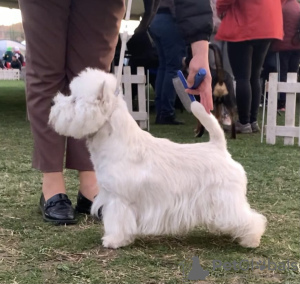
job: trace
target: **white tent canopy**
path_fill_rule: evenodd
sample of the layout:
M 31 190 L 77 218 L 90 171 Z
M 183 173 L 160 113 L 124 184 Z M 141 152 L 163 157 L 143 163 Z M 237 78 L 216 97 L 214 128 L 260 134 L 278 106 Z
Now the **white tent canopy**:
M 141 0 L 133 0 L 132 5 L 131 15 L 131 19 L 138 20 L 140 16 L 144 13 L 144 8 L 143 1 Z M 18 1 L 19 0 L 0 0 L 0 7 L 17 8 L 19 8 Z M 39 0 L 42 1 L 48 1 L 46 0 Z M 109 5 L 108 3 L 107 5 Z
M 18 47 L 20 51 L 24 56 L 26 52 L 26 47 L 25 45 L 15 41 L 9 40 L 0 40 L 0 58 L 2 58 L 2 57 L 8 48 L 9 48 L 13 51 L 14 48 L 17 47 Z

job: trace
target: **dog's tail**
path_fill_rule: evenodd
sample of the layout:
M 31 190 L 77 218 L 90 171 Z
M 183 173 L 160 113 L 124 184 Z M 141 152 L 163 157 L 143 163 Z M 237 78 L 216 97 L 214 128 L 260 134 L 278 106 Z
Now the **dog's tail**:
M 210 138 L 210 142 L 212 142 L 220 146 L 220 148 L 226 148 L 226 141 L 225 137 L 224 132 L 220 126 L 220 125 L 217 120 L 212 114 L 208 114 L 203 106 L 203 105 L 196 101 L 195 101 L 191 103 L 191 110 L 194 115 L 203 125 L 207 130 L 209 132 Z

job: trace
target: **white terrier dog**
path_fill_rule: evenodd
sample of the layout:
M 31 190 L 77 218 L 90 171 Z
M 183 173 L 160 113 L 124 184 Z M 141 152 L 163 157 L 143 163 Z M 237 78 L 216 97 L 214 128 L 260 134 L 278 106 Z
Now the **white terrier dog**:
M 128 111 L 126 104 L 121 95 L 116 96 L 113 92 L 117 89 L 115 76 L 102 71 L 88 68 L 70 83 L 71 96 L 65 96 L 60 93 L 56 96 L 51 110 L 49 122 L 59 134 L 76 138 L 86 138 L 100 189 L 100 192 L 94 200 L 91 211 L 96 216 L 101 206 L 105 232 L 103 239 L 103 247 L 117 248 L 131 244 L 137 235 L 154 235 L 182 233 L 198 225 L 204 225 L 211 231 L 229 234 L 244 247 L 258 247 L 266 226 L 266 218 L 251 208 L 246 199 L 247 179 L 242 166 L 233 160 L 227 150 L 224 133 L 214 116 L 207 113 L 202 105 L 197 102 L 192 103 L 192 112 L 208 131 L 210 136 L 210 141 L 206 143 L 186 144 L 176 144 L 166 139 L 156 138 L 147 132 L 141 130 Z

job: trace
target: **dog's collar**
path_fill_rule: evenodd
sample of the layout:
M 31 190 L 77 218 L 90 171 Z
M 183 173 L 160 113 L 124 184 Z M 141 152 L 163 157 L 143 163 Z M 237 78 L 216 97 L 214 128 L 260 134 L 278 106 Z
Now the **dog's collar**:
M 107 123 L 109 122 L 115 110 L 116 110 L 116 106 L 118 102 L 118 100 L 116 99 L 113 104 L 112 110 L 110 114 L 109 114 L 105 120 L 105 121 L 101 127 L 96 131 L 86 136 L 88 140 L 89 139 L 93 139 L 100 129 L 103 128 L 106 124 Z
M 91 140 L 93 140 L 96 135 L 99 131 L 100 130 L 105 126 L 110 123 L 108 121 L 107 119 L 100 128 L 96 131 L 86 136 L 86 139 Z M 109 132 L 109 137 L 111 134 L 111 132 Z

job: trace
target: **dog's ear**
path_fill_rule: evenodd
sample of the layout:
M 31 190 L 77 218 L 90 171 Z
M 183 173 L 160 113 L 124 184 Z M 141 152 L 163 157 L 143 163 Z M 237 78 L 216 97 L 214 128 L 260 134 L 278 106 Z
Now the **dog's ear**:
M 111 74 L 106 74 L 105 78 L 102 83 L 99 89 L 98 98 L 103 114 L 107 114 L 112 112 L 113 103 L 116 98 L 115 94 L 116 88 L 116 84 L 117 84 L 115 76 Z

